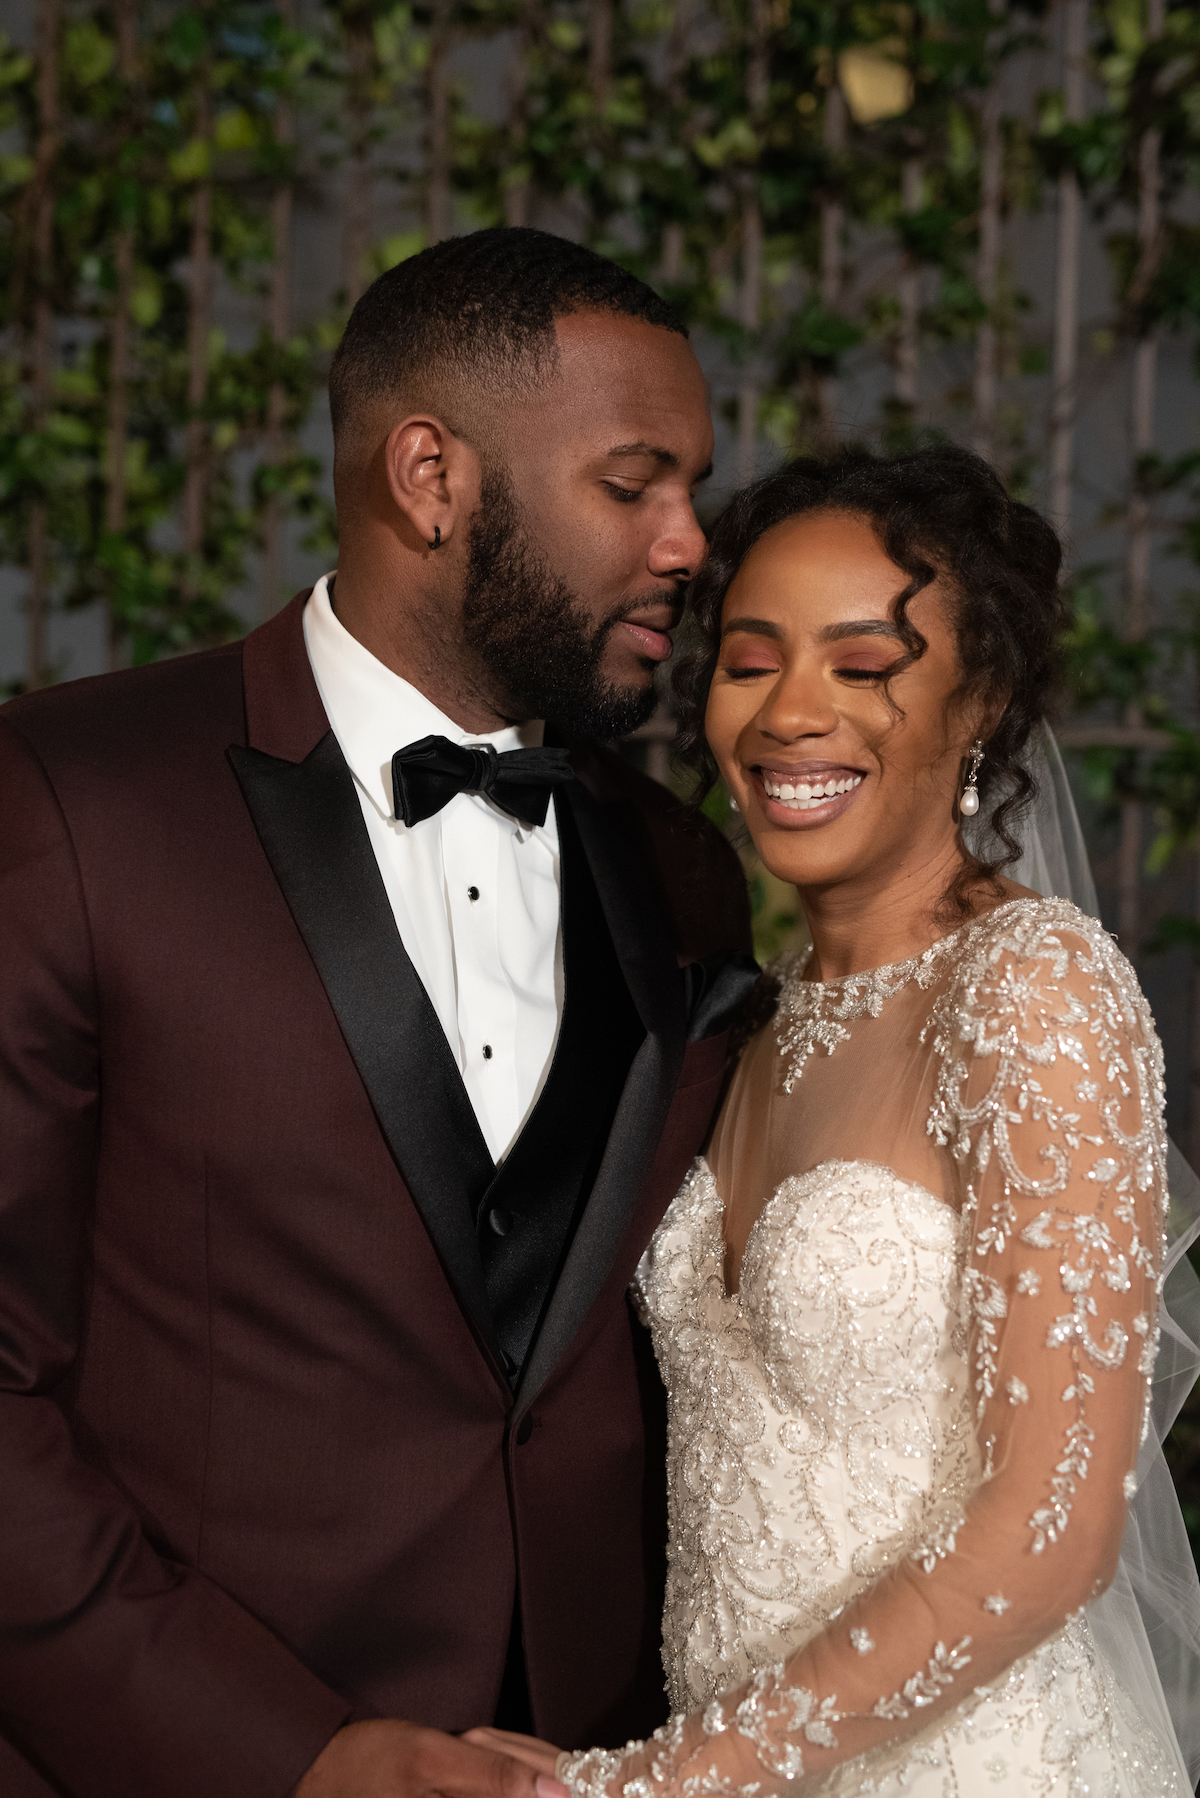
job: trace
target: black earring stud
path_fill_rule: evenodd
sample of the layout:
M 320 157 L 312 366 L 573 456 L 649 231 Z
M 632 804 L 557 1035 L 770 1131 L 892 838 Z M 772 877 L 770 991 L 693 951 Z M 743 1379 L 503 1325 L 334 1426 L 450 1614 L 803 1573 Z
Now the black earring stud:
M 440 527 L 435 525 L 435 535 L 433 540 L 428 543 L 428 547 L 432 550 L 439 549 L 441 542 L 441 536 Z

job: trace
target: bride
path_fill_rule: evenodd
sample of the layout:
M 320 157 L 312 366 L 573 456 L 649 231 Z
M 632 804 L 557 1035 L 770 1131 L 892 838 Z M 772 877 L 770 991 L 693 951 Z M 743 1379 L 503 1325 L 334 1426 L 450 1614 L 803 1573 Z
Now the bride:
M 1118 1677 L 1095 1601 L 1112 1583 L 1138 1473 L 1156 1355 L 1167 1208 L 1162 1051 L 1133 970 L 1092 916 L 1004 877 L 1019 851 L 1012 827 L 1033 794 L 1027 749 L 1052 696 L 1063 618 L 1055 534 L 968 453 L 942 448 L 892 460 L 793 465 L 739 496 L 722 520 L 690 602 L 700 645 L 681 671 L 684 741 L 722 777 L 766 867 L 799 889 L 813 948 L 777 967 L 773 1008 L 741 1054 L 708 1149 L 668 1211 L 639 1269 L 637 1298 L 651 1327 L 670 1405 L 670 1548 L 663 1644 L 673 1718 L 647 1742 L 558 1755 L 557 1777 L 585 1798 L 704 1798 L 708 1794 L 1037 1794 L 1039 1798 L 1185 1798 L 1192 1787 L 1155 1678 Z M 553 1750 L 508 1736 L 502 1742 L 549 1774 Z M 996 855 L 968 850 L 961 825 L 978 812 L 986 836 Z

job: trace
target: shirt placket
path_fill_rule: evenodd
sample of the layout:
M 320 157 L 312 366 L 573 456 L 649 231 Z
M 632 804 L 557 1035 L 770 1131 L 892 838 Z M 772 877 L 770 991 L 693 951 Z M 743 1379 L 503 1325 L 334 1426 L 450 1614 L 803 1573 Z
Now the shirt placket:
M 461 795 L 447 806 L 443 826 L 443 860 L 456 972 L 458 1025 L 462 1047 L 464 1082 L 492 1155 L 498 1159 L 508 1147 L 519 1118 L 516 998 L 504 965 L 500 923 L 503 887 L 502 857 L 513 855 L 512 825 L 491 815 L 481 802 Z

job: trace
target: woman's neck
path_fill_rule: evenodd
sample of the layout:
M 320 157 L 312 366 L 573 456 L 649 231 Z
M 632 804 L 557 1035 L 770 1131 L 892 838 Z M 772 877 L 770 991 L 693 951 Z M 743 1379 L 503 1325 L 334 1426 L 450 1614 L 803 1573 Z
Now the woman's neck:
M 923 952 L 948 929 L 937 916 L 945 894 L 965 865 L 957 843 L 951 843 L 921 862 L 908 861 L 891 872 L 872 871 L 871 875 L 818 888 L 798 888 L 815 950 L 807 972 L 812 980 L 830 980 L 905 961 Z M 1000 901 L 985 888 L 978 896 L 971 912 L 987 910 Z

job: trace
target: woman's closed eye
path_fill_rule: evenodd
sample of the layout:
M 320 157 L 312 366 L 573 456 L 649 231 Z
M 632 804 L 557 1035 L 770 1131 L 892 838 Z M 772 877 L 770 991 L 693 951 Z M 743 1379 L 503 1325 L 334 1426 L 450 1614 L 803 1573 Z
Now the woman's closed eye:
M 881 683 L 896 669 L 903 658 L 892 656 L 884 658 L 869 651 L 855 653 L 853 659 L 840 660 L 832 671 L 837 677 L 855 684 Z

